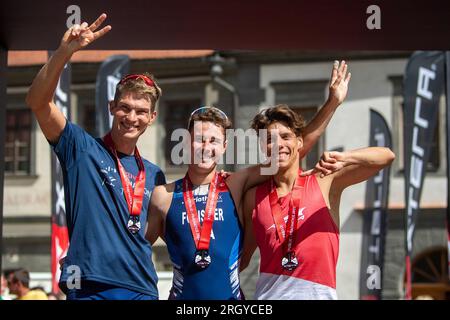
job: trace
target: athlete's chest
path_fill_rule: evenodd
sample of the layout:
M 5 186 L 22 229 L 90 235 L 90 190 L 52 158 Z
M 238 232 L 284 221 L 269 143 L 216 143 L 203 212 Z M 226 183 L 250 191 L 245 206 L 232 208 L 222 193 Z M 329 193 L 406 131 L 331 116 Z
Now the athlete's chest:
M 151 196 L 151 192 L 154 187 L 154 177 L 149 167 L 144 166 L 141 171 L 134 157 L 127 157 L 119 159 L 123 168 L 122 175 L 115 160 L 111 157 L 102 153 L 97 152 L 92 154 L 87 154 L 80 165 L 79 171 L 82 174 L 87 175 L 89 180 L 96 185 L 99 192 L 113 193 L 116 196 L 124 196 L 125 188 L 129 185 L 133 191 L 135 190 L 137 181 L 142 180 L 144 188 L 143 197 L 144 204 L 148 204 Z M 143 170 L 142 174 L 139 173 Z

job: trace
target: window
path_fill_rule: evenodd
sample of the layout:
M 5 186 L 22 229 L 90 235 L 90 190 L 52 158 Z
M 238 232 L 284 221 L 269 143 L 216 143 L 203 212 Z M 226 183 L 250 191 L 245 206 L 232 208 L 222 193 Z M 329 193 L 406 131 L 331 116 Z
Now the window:
M 447 249 L 444 247 L 439 247 L 435 248 L 431 248 L 419 254 L 412 262 L 412 294 L 414 299 L 425 299 L 448 300 L 450 297 L 450 286 L 448 283 L 448 266 Z
M 180 142 L 176 141 L 171 141 L 171 136 L 173 131 L 179 128 L 187 128 L 187 124 L 191 113 L 202 104 L 200 99 L 192 99 L 190 100 L 174 100 L 165 102 L 165 108 L 167 111 L 164 118 L 164 126 L 166 131 L 165 146 L 164 145 L 166 162 L 167 166 L 174 166 L 174 163 L 172 162 L 171 155 L 172 148 Z
M 95 105 L 92 103 L 85 102 L 87 103 L 80 104 L 78 110 L 78 124 L 90 134 L 91 136 L 96 137 L 97 134 L 96 129 L 96 117 L 97 115 Z
M 6 128 L 5 151 L 5 173 L 8 175 L 29 175 L 31 172 L 31 131 L 32 127 L 31 112 L 29 109 L 11 109 L 6 111 Z

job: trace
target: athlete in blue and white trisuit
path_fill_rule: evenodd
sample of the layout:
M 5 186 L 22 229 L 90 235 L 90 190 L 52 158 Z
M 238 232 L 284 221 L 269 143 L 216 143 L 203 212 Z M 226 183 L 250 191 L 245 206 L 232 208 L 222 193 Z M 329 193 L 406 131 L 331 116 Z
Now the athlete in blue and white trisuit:
M 166 185 L 156 187 L 151 198 L 147 238 L 153 244 L 159 236 L 166 242 L 174 270 L 173 283 L 169 299 L 215 299 L 220 300 L 243 299 L 239 281 L 239 272 L 247 266 L 240 265 L 240 256 L 242 249 L 255 247 L 253 243 L 247 243 L 247 239 L 254 239 L 246 234 L 253 232 L 244 226 L 241 205 L 245 192 L 254 186 L 266 180 L 267 176 L 261 175 L 261 166 L 252 166 L 229 175 L 222 186 L 219 186 L 219 195 L 215 212 L 208 251 L 212 261 L 207 268 L 201 269 L 194 263 L 197 249 L 183 197 L 182 179 Z M 200 222 L 202 223 L 210 185 L 216 174 L 217 162 L 226 150 L 225 130 L 231 127 L 231 123 L 221 110 L 211 107 L 202 107 L 193 112 L 189 121 L 188 128 L 192 138 L 190 142 L 191 162 L 186 173 L 193 185 L 193 192 Z M 304 153 L 308 152 L 323 132 L 337 107 L 346 96 L 346 88 L 330 86 L 330 96 L 324 106 L 304 130 Z M 337 65 L 335 64 L 332 75 L 332 83 L 337 77 Z M 334 169 L 330 168 L 323 173 L 327 174 Z
M 225 184 L 219 187 L 219 192 L 217 206 L 215 211 L 209 251 L 212 262 L 205 270 L 200 270 L 193 262 L 194 254 L 196 249 L 188 222 L 188 217 L 183 198 L 182 179 L 175 181 L 175 188 L 170 207 L 166 216 L 166 226 L 164 235 L 174 268 L 174 274 L 173 285 L 170 298 L 175 299 L 242 299 L 239 284 L 239 256 L 242 248 L 243 234 L 237 211 L 230 192 Z M 208 194 L 208 184 L 197 186 L 193 191 L 200 220 L 203 220 Z

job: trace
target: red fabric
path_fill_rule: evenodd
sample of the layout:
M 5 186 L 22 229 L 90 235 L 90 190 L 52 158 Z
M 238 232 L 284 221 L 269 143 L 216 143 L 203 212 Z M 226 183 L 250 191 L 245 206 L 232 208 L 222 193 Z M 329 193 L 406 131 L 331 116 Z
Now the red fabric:
M 52 241 L 51 250 L 51 261 L 52 283 L 52 293 L 59 293 L 60 290 L 58 285 L 61 273 L 60 269 L 59 260 L 66 256 L 69 245 L 69 241 L 68 232 L 67 226 L 59 226 L 52 222 L 52 230 L 51 243 Z
M 197 250 L 209 250 L 211 236 L 211 232 L 214 220 L 214 215 L 219 194 L 218 188 L 219 184 L 222 180 L 217 172 L 214 177 L 209 186 L 209 189 L 203 222 L 201 225 L 200 222 L 197 211 L 193 194 L 193 185 L 187 173 L 183 180 L 183 194 L 186 211 L 188 215 L 190 223 L 189 224 Z
M 111 132 L 109 132 L 104 138 L 103 140 L 105 144 L 111 151 L 115 155 L 116 161 L 118 167 L 124 193 L 130 214 L 134 216 L 139 216 L 141 213 L 142 205 L 144 194 L 146 175 L 144 165 L 137 146 L 135 147 L 134 154 L 139 168 L 139 172 L 135 180 L 135 184 L 134 191 L 130 181 L 127 175 L 126 171 L 121 163 L 116 151 L 112 137 Z
M 405 265 L 406 263 L 406 282 L 405 287 L 406 285 L 405 295 L 405 299 L 407 300 L 411 300 L 412 298 L 412 292 L 411 273 L 411 269 L 410 256 L 407 255 Z
M 315 176 L 303 177 L 301 190 L 299 219 L 295 234 L 294 249 L 300 265 L 292 271 L 284 270 L 281 265 L 283 250 L 282 244 L 278 237 L 271 211 L 269 196 L 270 190 L 270 181 L 259 186 L 256 191 L 256 205 L 252 216 L 253 228 L 261 256 L 260 272 L 294 277 L 331 287 L 336 289 L 336 268 L 339 250 L 339 230 L 333 220 L 324 200 Z M 284 219 L 287 221 L 290 195 L 280 198 L 280 203 Z

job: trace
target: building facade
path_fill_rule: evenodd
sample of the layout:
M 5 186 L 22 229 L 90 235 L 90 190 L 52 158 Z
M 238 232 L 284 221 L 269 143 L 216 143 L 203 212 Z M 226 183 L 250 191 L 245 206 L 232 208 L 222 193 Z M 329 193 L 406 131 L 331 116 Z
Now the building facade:
M 347 99 L 335 114 L 324 135 L 302 163 L 304 168 L 312 168 L 324 150 L 349 150 L 367 146 L 369 139 L 369 110 L 374 109 L 383 115 L 392 131 L 393 149 L 397 156 L 392 166 L 385 265 L 382 287 L 384 299 L 400 299 L 403 295 L 404 269 L 404 186 L 403 167 L 402 78 L 410 52 L 256 52 L 203 50 L 205 51 L 131 52 L 131 72 L 151 71 L 159 80 L 164 93 L 157 108 L 157 122 L 147 130 L 139 145 L 142 155 L 162 168 L 169 182 L 182 177 L 187 167 L 172 163 L 170 153 L 176 141 L 170 141 L 173 129 L 186 127 L 188 117 L 193 110 L 202 105 L 212 105 L 222 108 L 233 120 L 235 128 L 248 129 L 250 121 L 256 113 L 265 107 L 281 103 L 287 104 L 310 120 L 327 98 L 328 83 L 333 61 L 344 59 L 348 62 L 352 77 Z M 34 272 L 50 272 L 50 213 L 51 209 L 50 166 L 50 148 L 24 101 L 27 89 L 47 56 L 43 53 L 31 53 L 25 58 L 19 53 L 11 52 L 9 57 L 7 118 L 5 190 L 4 201 L 3 268 L 26 267 Z M 444 296 L 449 289 L 444 280 L 446 268 L 441 269 L 441 254 L 446 251 L 445 213 L 447 207 L 445 107 L 442 99 L 439 119 L 423 190 L 420 215 L 415 238 L 413 263 L 416 295 L 427 294 L 437 298 Z M 340 250 L 337 274 L 337 291 L 339 299 L 358 299 L 362 236 L 362 217 L 364 205 L 365 183 L 350 187 L 343 194 L 340 210 Z M 95 129 L 95 86 L 96 74 L 101 62 L 112 52 L 87 51 L 75 57 L 72 66 L 72 120 L 93 134 Z M 247 297 L 252 298 L 258 272 L 258 252 L 250 265 L 241 275 L 241 282 Z M 154 247 L 154 262 L 159 272 L 171 272 L 171 263 L 164 243 L 159 240 Z M 223 58 L 217 75 L 231 87 L 213 79 L 211 75 L 213 57 L 216 52 Z M 257 145 L 247 145 L 245 149 L 236 152 L 247 155 L 257 153 Z M 228 170 L 236 170 L 246 165 L 224 166 Z M 166 298 L 167 284 L 160 298 Z

